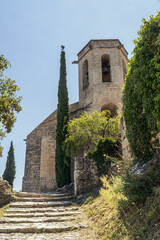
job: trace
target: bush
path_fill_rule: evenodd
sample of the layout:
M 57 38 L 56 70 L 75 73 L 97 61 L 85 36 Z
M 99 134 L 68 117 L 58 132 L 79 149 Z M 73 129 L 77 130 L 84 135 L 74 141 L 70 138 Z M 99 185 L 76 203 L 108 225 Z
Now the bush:
M 116 117 L 111 118 L 109 114 L 108 115 L 109 111 L 103 111 L 100 113 L 96 111 L 90 115 L 85 112 L 78 118 L 69 121 L 68 128 L 68 133 L 65 143 L 66 141 L 67 151 L 68 149 L 68 154 L 71 152 L 73 156 L 77 156 L 85 154 L 84 153 L 84 152 L 88 153 L 90 151 L 94 150 L 100 138 L 109 138 L 116 141 L 119 137 L 120 129 L 120 117 L 119 113 Z
M 89 152 L 88 155 L 88 157 L 93 158 L 93 159 L 96 163 L 98 170 L 98 172 L 100 176 L 105 175 L 107 174 L 109 169 L 111 165 L 111 163 L 113 163 L 117 162 L 117 160 L 121 158 L 120 149 L 120 145 L 119 141 L 116 141 L 111 138 L 103 138 L 101 137 L 98 142 L 94 150 Z

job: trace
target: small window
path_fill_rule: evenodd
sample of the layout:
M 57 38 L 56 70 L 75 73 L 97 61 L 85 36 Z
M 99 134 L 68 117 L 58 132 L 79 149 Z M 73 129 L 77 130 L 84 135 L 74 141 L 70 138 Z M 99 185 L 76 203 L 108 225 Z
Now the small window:
M 88 62 L 86 59 L 83 64 L 83 89 L 84 91 L 87 87 L 88 89 L 89 83 L 89 75 L 88 66 Z
M 102 82 L 111 82 L 110 66 L 110 56 L 108 55 L 103 55 L 101 59 L 102 71 Z

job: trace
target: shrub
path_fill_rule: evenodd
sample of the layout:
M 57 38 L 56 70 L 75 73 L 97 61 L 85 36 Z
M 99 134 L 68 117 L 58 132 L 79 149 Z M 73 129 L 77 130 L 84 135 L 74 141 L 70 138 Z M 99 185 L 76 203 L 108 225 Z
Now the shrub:
M 95 148 L 99 139 L 107 137 L 113 140 L 118 140 L 120 131 L 120 117 L 119 113 L 116 117 L 111 118 L 107 111 L 104 111 L 100 113 L 96 111 L 90 115 L 85 112 L 83 112 L 81 116 L 78 118 L 69 121 L 68 128 L 68 134 L 65 142 L 66 142 L 68 153 L 72 152 L 72 155 L 76 156 L 83 155 L 85 151 L 87 153 Z
M 98 172 L 100 176 L 105 175 L 107 174 L 112 162 L 117 162 L 117 160 L 121 158 L 120 149 L 120 145 L 119 141 L 116 141 L 111 138 L 103 138 L 101 137 L 98 142 L 94 150 L 89 152 L 88 155 L 91 158 L 95 161 L 98 169 Z

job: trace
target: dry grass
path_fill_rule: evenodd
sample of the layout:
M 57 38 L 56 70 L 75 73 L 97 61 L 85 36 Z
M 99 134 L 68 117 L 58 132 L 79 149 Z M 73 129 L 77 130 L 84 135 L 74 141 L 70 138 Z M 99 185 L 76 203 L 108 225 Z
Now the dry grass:
M 122 172 L 120 168 L 120 175 L 112 178 L 112 182 L 107 180 L 106 178 L 103 178 L 103 186 L 98 197 L 93 198 L 93 196 L 90 197 L 83 206 L 84 211 L 87 213 L 88 220 L 90 223 L 90 227 L 95 233 L 95 239 L 106 240 L 133 240 L 137 239 L 142 240 L 160 240 L 160 187 L 158 186 L 153 188 L 153 193 L 142 201 L 138 202 L 131 202 L 121 189 L 123 185 L 123 181 L 121 177 Z
M 4 216 L 4 214 L 7 208 L 8 209 L 9 208 L 9 204 L 7 204 L 2 207 L 0 207 L 0 218 L 3 218 Z
M 101 191 L 101 195 L 87 203 L 83 207 L 86 212 L 87 212 L 87 216 L 90 223 L 91 229 L 95 232 L 96 238 L 94 239 L 107 240 L 130 240 L 134 239 L 147 240 L 159 240 L 160 238 L 160 188 L 155 188 L 153 196 L 151 196 L 146 200 L 145 204 L 141 204 L 141 206 L 137 206 L 136 204 L 133 204 L 124 210 L 117 207 L 116 200 L 113 204 L 113 199 L 106 197 L 105 190 Z

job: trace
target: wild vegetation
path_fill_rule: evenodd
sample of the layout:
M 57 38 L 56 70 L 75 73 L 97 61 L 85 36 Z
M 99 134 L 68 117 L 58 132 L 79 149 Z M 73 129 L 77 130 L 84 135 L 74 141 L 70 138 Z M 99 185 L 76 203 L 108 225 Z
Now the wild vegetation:
M 1 140 L 5 137 L 7 133 L 11 132 L 12 129 L 16 120 L 15 112 L 16 114 L 22 110 L 20 104 L 22 97 L 17 96 L 17 91 L 19 91 L 19 87 L 17 86 L 15 81 L 5 76 L 3 72 L 11 65 L 7 59 L 5 59 L 3 55 L 0 55 L 0 140 Z M 0 158 L 2 155 L 2 150 L 3 150 L 2 146 L 0 146 Z
M 116 176 L 109 179 L 105 177 L 102 179 L 103 185 L 98 196 L 96 197 L 91 196 L 86 202 L 83 207 L 87 213 L 88 219 L 90 223 L 91 227 L 94 231 L 96 237 L 93 239 L 110 240 L 133 240 L 137 239 L 142 240 L 156 240 L 160 239 L 160 187 L 158 186 L 152 188 L 152 193 L 148 194 L 147 188 L 146 188 L 145 196 L 143 196 L 143 200 L 139 201 L 142 196 L 141 189 L 139 185 L 138 180 L 136 186 L 134 182 L 126 197 L 126 192 L 124 188 L 129 187 L 128 182 L 124 180 L 122 176 Z M 130 201 L 133 199 L 137 199 L 137 201 Z M 157 174 L 158 172 L 160 169 L 158 169 Z M 130 184 L 131 187 L 131 181 Z
M 13 184 L 15 177 L 16 173 L 15 158 L 14 153 L 13 142 L 11 142 L 11 144 L 8 154 L 7 159 L 6 166 L 5 170 L 3 174 L 3 179 L 8 181 L 8 182 L 11 186 L 13 189 Z
M 56 178 L 57 186 L 62 188 L 65 184 L 69 184 L 71 180 L 70 173 L 70 157 L 66 156 L 65 144 L 65 140 L 67 132 L 67 125 L 69 120 L 68 103 L 68 93 L 66 79 L 66 64 L 64 46 L 61 46 L 61 50 L 60 69 L 60 76 L 58 90 L 58 99 L 57 114 L 57 118 L 56 139 L 56 153 L 55 158 L 56 166 L 55 164 L 56 172 Z
M 106 240 L 133 240 L 137 239 L 144 240 L 160 240 L 160 153 L 159 149 L 160 105 L 160 12 L 155 16 L 151 16 L 147 22 L 144 18 L 143 24 L 139 32 L 139 36 L 135 43 L 135 48 L 133 52 L 133 56 L 129 64 L 128 74 L 126 78 L 124 90 L 124 114 L 127 132 L 127 137 L 129 141 L 133 159 L 120 162 L 117 165 L 117 171 L 110 177 L 106 176 L 102 178 L 103 186 L 99 194 L 96 198 L 90 197 L 86 202 L 84 206 L 88 213 L 88 217 L 94 225 L 97 239 Z M 132 170 L 136 167 L 138 170 L 142 168 L 143 172 Z
M 133 52 L 133 56 L 129 62 L 128 72 L 125 83 L 123 100 L 124 102 L 124 115 L 126 127 L 126 131 L 127 137 L 129 141 L 132 152 L 135 158 L 139 162 L 146 162 L 152 158 L 159 144 L 158 136 L 160 124 L 160 11 L 155 17 L 153 16 L 150 17 L 149 21 L 143 20 L 143 24 L 138 34 L 138 38 L 134 41 L 135 45 Z
M 95 160 L 100 175 L 106 174 L 112 162 L 119 157 L 120 159 L 120 150 L 118 141 L 120 132 L 120 114 L 112 118 L 110 115 L 109 111 L 103 111 L 100 113 L 96 111 L 91 114 L 88 114 L 84 111 L 80 117 L 69 121 L 68 128 L 68 134 L 65 141 L 68 155 L 77 156 L 81 155 L 86 154 Z
M 2 219 L 3 218 L 5 213 L 7 209 L 8 207 L 9 209 L 9 204 L 6 204 L 2 206 L 1 205 L 0 203 L 0 218 Z

